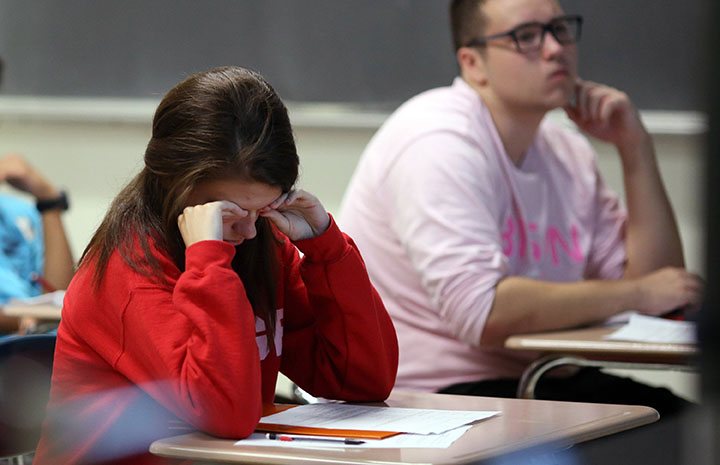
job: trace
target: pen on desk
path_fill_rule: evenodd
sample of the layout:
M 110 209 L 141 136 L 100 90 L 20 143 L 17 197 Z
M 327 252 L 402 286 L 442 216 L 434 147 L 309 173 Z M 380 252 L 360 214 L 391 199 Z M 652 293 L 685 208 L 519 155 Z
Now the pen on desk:
M 55 292 L 57 289 L 53 286 L 43 277 L 37 273 L 31 273 L 31 279 L 36 282 L 40 283 L 44 291 L 44 292 L 48 293 L 51 292 Z
M 363 444 L 366 442 L 361 440 L 348 438 L 339 438 L 319 437 L 305 436 L 271 433 L 267 433 L 266 436 L 267 439 L 283 441 L 310 441 L 329 442 L 333 442 L 351 445 L 358 445 Z

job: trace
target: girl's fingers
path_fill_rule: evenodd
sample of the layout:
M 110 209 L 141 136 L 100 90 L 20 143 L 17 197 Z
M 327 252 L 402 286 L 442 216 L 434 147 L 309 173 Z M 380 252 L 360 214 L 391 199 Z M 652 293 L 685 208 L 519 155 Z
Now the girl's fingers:
M 291 190 L 288 194 L 287 198 L 285 201 L 285 205 L 289 205 L 293 203 L 299 196 L 300 191 L 295 190 Z
M 248 212 L 233 202 L 224 200 L 217 202 L 220 209 L 223 217 L 235 216 L 238 217 L 244 217 L 248 215 Z
M 278 230 L 292 239 L 291 234 L 291 225 L 289 220 L 284 214 L 279 211 L 275 209 L 268 209 L 267 211 L 259 213 L 261 217 L 267 218 L 269 220 L 278 228 Z
M 278 221 L 284 218 L 282 214 L 277 210 L 273 209 L 269 209 L 266 211 L 259 211 L 259 216 L 270 219 L 272 222 L 277 224 Z
M 291 192 L 293 192 L 292 190 L 284 193 L 267 206 L 260 209 L 261 213 L 264 210 L 273 210 L 277 208 L 283 204 L 286 200 Z

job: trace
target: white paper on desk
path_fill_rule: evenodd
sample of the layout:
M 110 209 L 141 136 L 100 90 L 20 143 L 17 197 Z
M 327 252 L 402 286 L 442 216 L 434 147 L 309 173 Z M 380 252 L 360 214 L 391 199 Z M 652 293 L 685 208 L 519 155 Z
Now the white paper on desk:
M 63 306 L 63 301 L 66 290 L 59 290 L 53 292 L 42 294 L 34 297 L 24 298 L 12 298 L 7 301 L 6 306 L 27 306 L 50 305 L 60 308 Z
M 283 441 L 267 439 L 265 433 L 254 433 L 247 438 L 236 442 L 234 446 L 265 446 L 299 448 L 447 448 L 464 434 L 472 426 L 462 426 L 440 434 L 423 435 L 419 434 L 402 434 L 379 440 L 364 439 L 364 444 L 348 445 L 335 442 L 307 441 L 298 440 L 294 441 Z
M 335 403 L 301 405 L 260 419 L 263 423 L 335 429 L 364 430 L 375 431 L 389 431 L 405 433 L 428 434 L 436 434 L 497 415 L 498 411 L 469 411 L 381 407 Z
M 627 325 L 623 326 L 616 331 L 606 336 L 605 339 L 612 340 L 663 343 L 686 344 L 693 344 L 697 343 L 696 334 L 696 326 L 694 322 L 673 320 L 638 314 L 631 316 L 630 320 Z
M 640 314 L 635 310 L 627 310 L 614 315 L 610 317 L 603 322 L 604 325 L 614 325 L 627 324 L 630 320 L 633 315 Z

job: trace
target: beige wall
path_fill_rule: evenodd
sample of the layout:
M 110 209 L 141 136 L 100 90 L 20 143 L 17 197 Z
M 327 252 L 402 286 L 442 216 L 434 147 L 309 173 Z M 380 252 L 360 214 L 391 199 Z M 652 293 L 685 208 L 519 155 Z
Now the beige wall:
M 71 195 L 72 209 L 66 216 L 66 223 L 75 253 L 81 251 L 100 220 L 109 202 L 123 185 L 141 168 L 144 149 L 149 137 L 149 123 L 66 122 L 54 120 L 15 120 L 6 118 L 0 121 L 1 152 L 12 150 L 22 153 L 59 185 L 68 189 Z M 301 161 L 300 185 L 316 194 L 324 203 L 330 212 L 337 213 L 345 187 L 364 147 L 376 128 L 337 128 L 296 126 L 295 130 Z M 702 269 L 702 183 L 703 177 L 702 154 L 702 135 L 664 135 L 654 135 L 662 173 L 680 225 L 688 266 L 699 273 Z M 620 166 L 612 147 L 602 144 L 595 144 L 601 169 L 612 186 L 619 191 L 623 190 Z
M 15 151 L 22 153 L 58 185 L 69 189 L 72 207 L 64 218 L 74 254 L 78 257 L 100 221 L 109 203 L 122 186 L 141 168 L 144 149 L 149 138 L 150 116 L 147 105 L 131 117 L 115 118 L 110 110 L 94 116 L 71 114 L 66 119 L 62 114 L 24 113 L 3 106 L 0 100 L 0 152 Z M 331 213 L 337 213 L 344 190 L 360 154 L 384 116 L 375 114 L 364 117 L 331 113 L 317 119 L 313 112 L 291 111 L 301 160 L 300 186 L 315 193 Z M 654 135 L 661 169 L 679 221 L 688 267 L 702 273 L 703 262 L 702 189 L 703 174 L 702 153 L 702 136 L 693 133 L 689 134 L 669 134 L 664 130 Z M 601 168 L 611 186 L 622 192 L 622 182 L 619 162 L 611 147 L 596 143 Z M 649 381 L 669 385 L 689 397 L 696 398 L 696 377 L 650 373 Z

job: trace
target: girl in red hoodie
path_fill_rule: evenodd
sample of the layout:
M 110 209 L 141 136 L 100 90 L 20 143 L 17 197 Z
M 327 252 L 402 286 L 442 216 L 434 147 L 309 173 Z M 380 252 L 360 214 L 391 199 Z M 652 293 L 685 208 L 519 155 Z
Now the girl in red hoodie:
M 397 363 L 397 341 L 392 323 L 368 278 L 361 256 L 350 238 L 341 233 L 316 197 L 294 188 L 299 161 L 286 109 L 270 85 L 258 74 L 241 68 L 227 67 L 192 76 L 170 91 L 157 108 L 142 170 L 117 196 L 83 255 L 78 271 L 67 291 L 58 335 L 48 413 L 34 463 L 39 465 L 89 463 L 138 464 L 173 463 L 147 453 L 151 441 L 192 429 L 223 437 L 240 438 L 250 435 L 261 417 L 264 405 L 273 401 L 278 371 L 283 371 L 297 385 L 315 396 L 356 401 L 383 401 L 394 385 Z

